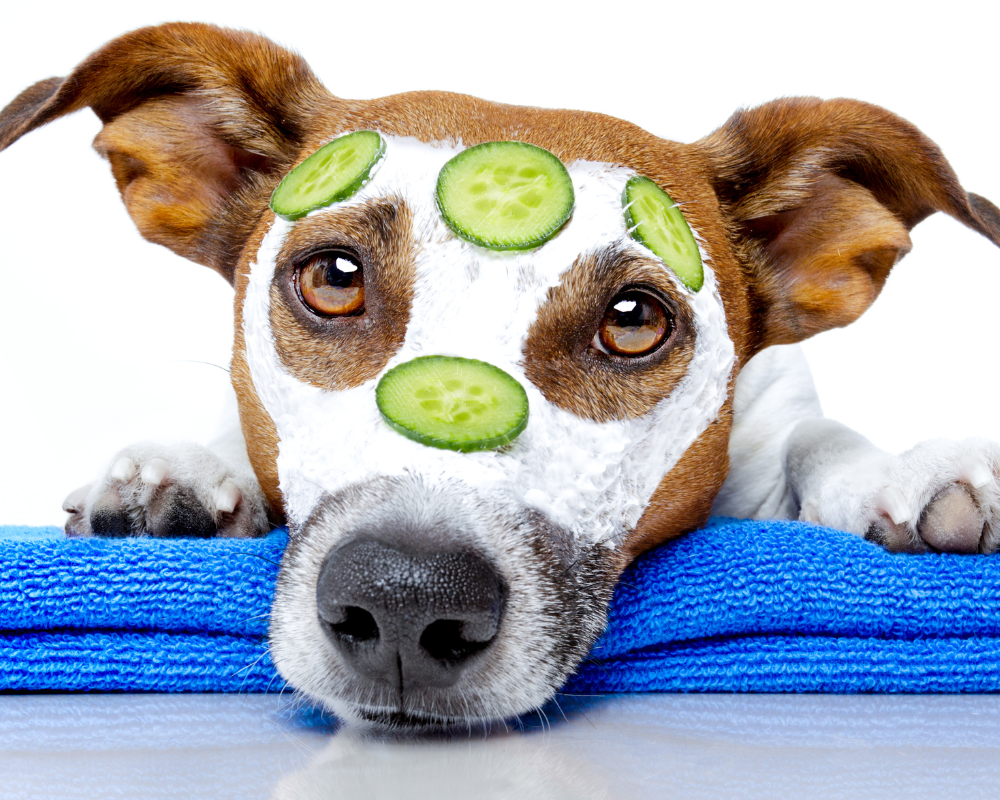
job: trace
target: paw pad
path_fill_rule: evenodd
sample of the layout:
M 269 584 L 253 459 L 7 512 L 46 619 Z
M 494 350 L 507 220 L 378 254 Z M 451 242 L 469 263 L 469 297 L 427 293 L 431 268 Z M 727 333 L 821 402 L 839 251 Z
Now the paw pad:
M 956 485 L 940 492 L 924 509 L 918 527 L 919 536 L 929 545 L 940 552 L 961 553 L 969 554 L 978 552 L 985 523 L 985 517 L 975 502 L 969 489 L 962 485 Z

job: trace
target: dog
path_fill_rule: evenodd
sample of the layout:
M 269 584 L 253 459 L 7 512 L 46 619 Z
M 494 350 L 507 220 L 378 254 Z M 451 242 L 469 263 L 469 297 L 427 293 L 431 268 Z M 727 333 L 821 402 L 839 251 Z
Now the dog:
M 798 341 L 856 320 L 878 296 L 892 267 L 910 248 L 909 230 L 939 210 L 1000 245 L 1000 209 L 962 187 L 938 148 L 912 125 L 883 109 L 853 100 L 785 99 L 736 113 L 720 128 L 690 145 L 662 140 L 624 121 L 594 113 L 514 107 L 441 92 L 410 93 L 369 101 L 347 101 L 329 94 L 301 58 L 254 34 L 180 22 L 133 31 L 96 51 L 69 76 L 35 83 L 0 112 L 0 149 L 65 114 L 90 106 L 104 124 L 94 146 L 107 159 L 125 205 L 143 237 L 222 274 L 234 286 L 236 317 L 231 375 L 241 424 L 211 447 L 138 444 L 117 453 L 104 475 L 66 498 L 67 532 L 100 536 L 257 536 L 286 521 L 291 534 L 278 579 L 269 635 L 274 663 L 292 686 L 347 720 L 408 729 L 440 728 L 511 717 L 546 703 L 585 655 L 606 623 L 606 609 L 620 573 L 637 555 L 699 527 L 710 516 L 798 518 L 841 528 L 895 552 L 993 553 L 1000 547 L 1000 450 L 989 440 L 929 441 L 898 457 L 883 453 L 857 433 L 823 417 Z M 445 221 L 434 188 L 443 167 L 466 149 L 485 142 L 525 142 L 554 154 L 566 168 L 575 194 L 572 216 L 550 240 L 530 249 L 496 252 L 464 240 Z M 375 387 L 390 369 L 430 354 L 485 361 L 512 376 L 525 392 L 531 413 L 523 433 L 499 449 L 468 453 L 430 447 L 400 435 L 380 416 Z M 291 221 L 272 214 L 268 201 L 280 180 L 321 146 L 354 131 L 376 131 L 386 146 L 377 171 L 355 195 Z M 636 175 L 650 179 L 676 202 L 696 244 L 704 282 L 694 287 L 633 235 L 623 210 L 622 192 Z M 301 289 L 306 271 L 354 291 L 350 312 L 320 312 Z M 618 346 L 621 330 L 642 346 Z

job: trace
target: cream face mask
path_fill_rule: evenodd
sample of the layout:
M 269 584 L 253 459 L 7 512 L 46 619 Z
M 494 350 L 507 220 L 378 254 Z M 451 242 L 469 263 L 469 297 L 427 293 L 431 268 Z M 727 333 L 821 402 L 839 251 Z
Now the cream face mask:
M 275 192 L 271 207 L 279 214 L 265 237 L 252 267 L 243 315 L 247 353 L 256 389 L 279 435 L 278 474 L 291 525 L 302 526 L 322 496 L 378 476 L 416 475 L 430 485 L 457 481 L 475 492 L 534 509 L 587 542 L 614 546 L 637 522 L 659 482 L 720 411 L 734 360 L 715 276 L 679 208 L 654 183 L 624 168 L 593 162 L 562 163 L 546 150 L 519 142 L 496 142 L 465 149 L 360 131 L 331 141 L 289 174 Z M 415 289 L 404 342 L 377 378 L 339 392 L 310 385 L 291 375 L 279 361 L 270 326 L 270 293 L 280 251 L 296 220 L 383 198 L 400 198 L 409 206 L 416 238 Z M 549 294 L 581 256 L 613 247 L 658 259 L 691 313 L 695 349 L 684 379 L 648 413 L 638 418 L 597 422 L 552 404 L 525 375 L 523 351 L 527 336 Z M 645 346 L 634 332 L 657 329 L 640 299 L 627 297 L 615 306 L 617 334 L 595 341 L 595 347 Z M 356 266 L 345 261 L 309 288 L 321 303 L 350 303 Z

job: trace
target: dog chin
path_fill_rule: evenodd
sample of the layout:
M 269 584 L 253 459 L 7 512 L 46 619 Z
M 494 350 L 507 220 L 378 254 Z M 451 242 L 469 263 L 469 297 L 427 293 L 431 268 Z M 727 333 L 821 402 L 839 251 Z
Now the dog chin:
M 431 483 L 417 475 L 370 480 L 322 498 L 304 525 L 293 531 L 281 568 L 271 618 L 270 643 L 275 665 L 289 684 L 343 719 L 376 730 L 439 731 L 476 726 L 528 712 L 550 699 L 585 655 L 605 626 L 608 601 L 623 565 L 619 551 L 576 539 L 535 512 L 505 500 L 486 498 L 458 481 Z M 414 589 L 411 578 L 443 562 L 444 571 Z M 408 601 L 414 594 L 431 600 Z
M 355 728 L 376 736 L 381 735 L 431 735 L 458 732 L 466 733 L 479 730 L 489 731 L 494 717 L 475 717 L 441 716 L 416 712 L 412 713 L 396 709 L 382 708 L 350 707 L 339 703 L 341 710 L 334 712 L 339 718 Z

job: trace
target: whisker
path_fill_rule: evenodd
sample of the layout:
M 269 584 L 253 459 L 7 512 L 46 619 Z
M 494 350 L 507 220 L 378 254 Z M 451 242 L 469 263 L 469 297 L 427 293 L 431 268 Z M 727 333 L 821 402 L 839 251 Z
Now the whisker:
M 554 695 L 552 699 L 557 708 L 562 716 L 565 722 L 569 723 L 568 718 L 561 706 L 558 700 L 558 695 Z
M 277 567 L 281 566 L 280 562 L 277 562 L 255 553 L 245 552 L 240 551 L 231 555 L 240 555 L 259 559 L 271 564 Z
M 244 688 L 252 670 L 257 666 L 267 653 L 266 648 L 257 659 L 250 664 L 233 673 L 230 677 L 237 675 L 244 670 L 248 670 L 245 676 L 244 676 L 237 694 L 244 694 Z
M 270 617 L 270 612 L 261 614 L 247 617 L 238 621 L 237 620 L 237 624 L 242 624 L 254 620 L 262 619 L 266 619 Z
M 166 363 L 184 363 L 205 365 L 217 368 L 231 375 L 231 370 L 228 368 L 212 362 L 190 359 L 172 359 L 165 362 Z

